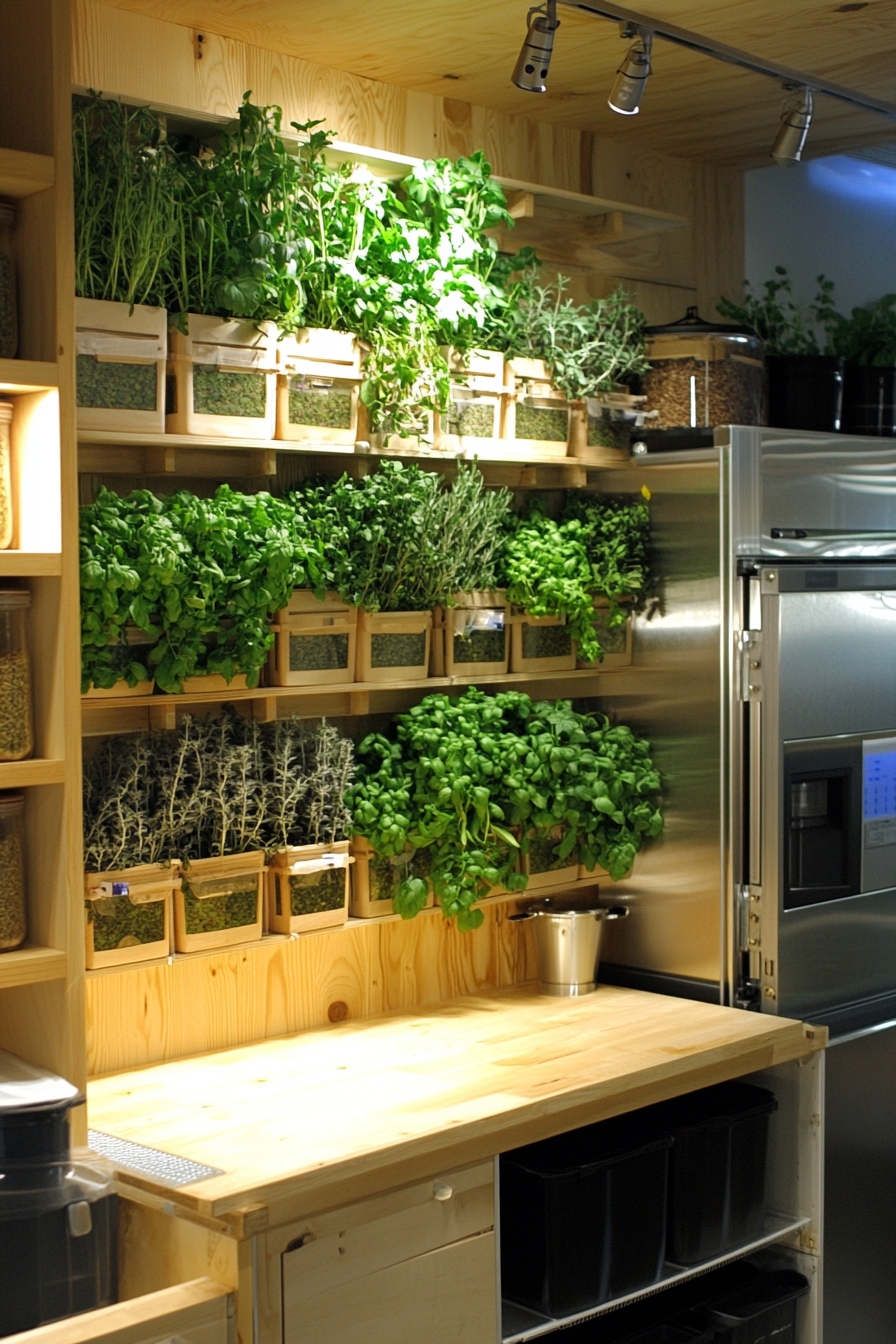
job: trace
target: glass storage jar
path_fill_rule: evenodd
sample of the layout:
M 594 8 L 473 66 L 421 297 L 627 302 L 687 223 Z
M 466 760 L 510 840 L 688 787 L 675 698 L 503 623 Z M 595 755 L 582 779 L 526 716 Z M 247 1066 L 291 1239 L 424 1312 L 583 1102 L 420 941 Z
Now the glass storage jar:
M 11 451 L 11 427 L 14 407 L 12 401 L 0 400 L 0 549 L 6 549 L 11 545 L 13 532 L 12 490 L 10 457 Z
M 0 795 L 0 953 L 16 949 L 24 943 L 26 934 L 24 855 L 24 794 L 3 792 Z
M 27 622 L 32 596 L 27 590 L 7 589 L 0 591 L 0 761 L 20 760 L 32 755 L 34 749 L 31 664 L 27 640 Z
M 751 329 L 722 323 L 708 323 L 701 318 L 696 307 L 689 307 L 685 317 L 676 323 L 645 328 L 646 355 L 651 367 L 642 379 L 649 409 L 658 412 L 657 429 L 711 427 L 724 424 L 761 425 L 765 406 L 765 375 L 763 342 Z
M 15 262 L 12 247 L 12 234 L 16 219 L 14 206 L 0 201 L 0 358 L 12 358 L 16 355 L 18 344 L 18 329 Z

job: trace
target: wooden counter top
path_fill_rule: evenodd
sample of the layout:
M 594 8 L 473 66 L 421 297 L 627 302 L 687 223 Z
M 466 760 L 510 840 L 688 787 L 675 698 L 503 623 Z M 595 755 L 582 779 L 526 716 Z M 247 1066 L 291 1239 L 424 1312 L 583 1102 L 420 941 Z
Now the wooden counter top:
M 237 1236 L 491 1156 L 499 1151 L 706 1085 L 806 1055 L 825 1045 L 826 1032 L 794 1021 L 608 986 L 583 999 L 547 999 L 528 986 L 442 1003 L 427 1009 L 325 1028 L 287 1038 L 100 1078 L 89 1084 L 88 1099 L 90 1128 L 224 1170 L 222 1174 L 176 1188 L 131 1171 L 120 1175 L 137 1199 L 162 1199 L 188 1217 L 210 1220 Z

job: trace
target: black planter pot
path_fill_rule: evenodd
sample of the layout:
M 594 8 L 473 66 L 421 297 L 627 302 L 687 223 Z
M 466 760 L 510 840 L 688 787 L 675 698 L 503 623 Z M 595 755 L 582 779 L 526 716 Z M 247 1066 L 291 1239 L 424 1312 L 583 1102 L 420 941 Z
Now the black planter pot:
M 845 362 L 841 357 L 814 355 L 771 355 L 766 357 L 768 372 L 768 424 L 775 428 L 835 432 L 841 429 L 844 372 Z
M 850 434 L 876 436 L 896 436 L 896 368 L 848 368 L 845 375 L 843 403 L 842 432 Z

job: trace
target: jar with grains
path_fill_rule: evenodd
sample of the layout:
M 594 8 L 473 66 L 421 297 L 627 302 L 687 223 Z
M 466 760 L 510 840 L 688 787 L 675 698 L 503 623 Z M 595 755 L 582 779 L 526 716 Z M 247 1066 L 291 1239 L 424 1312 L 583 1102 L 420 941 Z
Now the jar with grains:
M 20 760 L 32 755 L 34 748 L 31 665 L 27 641 L 27 622 L 31 599 L 30 591 L 18 589 L 0 590 L 0 761 Z
M 651 368 L 641 379 L 649 408 L 658 412 L 656 428 L 707 427 L 729 424 L 750 426 L 763 424 L 765 407 L 765 381 L 764 348 L 761 339 L 749 328 L 703 321 L 695 307 L 689 307 L 686 316 L 677 323 L 645 328 L 646 352 Z
M 15 358 L 18 346 L 18 329 L 15 262 L 12 247 L 12 234 L 16 219 L 14 206 L 0 201 L 0 358 Z
M 26 936 L 26 912 L 24 854 L 24 796 L 20 793 L 2 792 L 0 796 L 0 953 L 13 950 L 24 943 Z
M 11 427 L 14 407 L 12 402 L 0 399 L 0 549 L 6 549 L 11 545 L 13 533 L 13 516 L 10 456 L 11 450 Z

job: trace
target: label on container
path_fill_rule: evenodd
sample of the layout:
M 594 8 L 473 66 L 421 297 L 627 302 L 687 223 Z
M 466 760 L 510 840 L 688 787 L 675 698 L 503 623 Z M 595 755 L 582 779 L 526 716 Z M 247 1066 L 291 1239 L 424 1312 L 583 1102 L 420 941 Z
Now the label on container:
M 99 891 L 102 897 L 120 897 L 129 895 L 129 884 L 124 882 L 102 882 L 99 887 Z

